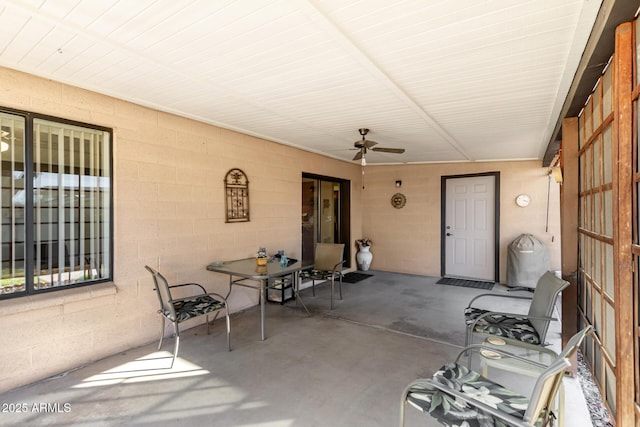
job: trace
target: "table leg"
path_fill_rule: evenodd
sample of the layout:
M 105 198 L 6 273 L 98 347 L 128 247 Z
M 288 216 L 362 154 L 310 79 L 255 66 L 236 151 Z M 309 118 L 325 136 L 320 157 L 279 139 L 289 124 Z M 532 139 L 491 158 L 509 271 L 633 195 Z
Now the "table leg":
M 260 303 L 261 309 L 260 307 L 261 313 L 261 340 L 265 340 L 265 311 L 266 289 L 266 279 L 262 279 L 260 282 Z
M 293 290 L 297 308 L 298 299 L 302 305 L 309 316 L 311 316 L 311 314 L 301 298 L 300 297 L 298 292 L 300 283 L 300 273 L 301 272 L 297 271 L 293 274 L 294 279 L 293 286 Z
M 233 280 L 233 275 L 229 275 L 229 289 L 225 297 L 225 299 L 228 299 L 230 294 L 232 290 Z

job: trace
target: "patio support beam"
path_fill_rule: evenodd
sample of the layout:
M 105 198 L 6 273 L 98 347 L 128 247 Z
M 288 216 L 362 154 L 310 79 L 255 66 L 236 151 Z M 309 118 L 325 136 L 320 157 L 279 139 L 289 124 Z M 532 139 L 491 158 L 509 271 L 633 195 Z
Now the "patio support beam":
M 631 250 L 633 239 L 632 221 L 633 217 L 632 203 L 633 183 L 633 112 L 632 108 L 633 70 L 634 59 L 633 48 L 634 41 L 633 21 L 619 25 L 616 30 L 614 64 L 615 74 L 614 84 L 615 120 L 617 127 L 617 136 L 613 145 L 614 174 L 613 197 L 613 218 L 617 218 L 614 228 L 614 265 L 616 342 L 616 425 L 621 426 L 639 425 L 634 421 L 634 404 L 635 384 L 634 377 L 638 377 L 638 372 L 631 376 L 635 369 L 634 356 L 634 327 L 633 258 Z
M 564 280 L 568 281 L 571 285 L 562 292 L 562 343 L 563 349 L 567 342 L 578 330 L 578 285 L 577 281 L 578 263 L 578 220 L 579 214 L 578 210 L 579 194 L 579 132 L 578 118 L 565 118 L 562 123 L 562 134 L 563 138 L 561 142 L 560 157 L 563 179 L 560 194 L 561 218 L 561 254 L 562 276 Z M 569 370 L 573 377 L 577 372 L 577 356 L 574 354 Z

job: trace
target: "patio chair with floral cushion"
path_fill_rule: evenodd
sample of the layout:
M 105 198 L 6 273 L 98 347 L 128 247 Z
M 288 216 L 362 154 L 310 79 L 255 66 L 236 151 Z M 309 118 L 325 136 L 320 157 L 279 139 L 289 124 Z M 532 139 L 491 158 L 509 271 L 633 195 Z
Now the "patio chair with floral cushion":
M 228 350 L 231 351 L 230 332 L 230 322 L 227 302 L 224 297 L 216 293 L 207 293 L 205 289 L 202 285 L 195 283 L 188 283 L 173 285 L 169 285 L 165 277 L 157 271 L 149 266 L 144 266 L 152 274 L 160 306 L 158 312 L 161 316 L 161 332 L 158 350 L 160 350 L 163 341 L 165 326 L 165 319 L 170 321 L 173 324 L 175 332 L 175 340 L 173 356 L 171 366 L 172 368 L 178 354 L 179 344 L 179 324 L 185 321 L 202 315 L 206 315 L 207 327 L 207 334 L 209 334 L 209 314 L 214 314 L 217 316 L 220 312 L 224 312 L 226 319 L 226 329 Z M 174 298 L 170 289 L 194 287 L 199 290 L 195 295 L 179 298 Z
M 460 426 L 471 427 L 495 426 L 540 427 L 553 425 L 556 414 L 551 411 L 555 406 L 555 399 L 569 361 L 565 358 L 559 358 L 541 372 L 530 396 L 524 396 L 488 379 L 458 363 L 445 364 L 431 379 L 418 379 L 409 384 L 403 393 L 401 406 L 400 427 L 404 427 L 405 415 L 405 408 L 407 404 L 434 418 L 442 425 L 452 427 Z
M 532 347 L 547 345 L 546 338 L 551 320 L 556 320 L 552 316 L 559 293 L 568 286 L 569 282 L 562 280 L 550 272 L 545 272 L 538 281 L 532 297 L 492 293 L 481 294 L 472 299 L 464 311 L 466 327 L 466 346 L 471 344 L 474 334 L 479 334 L 488 337 L 499 337 L 509 344 Z M 508 299 L 512 300 L 521 299 L 532 300 L 527 314 L 493 311 L 473 306 L 476 301 L 487 297 Z
M 300 279 L 311 279 L 312 283 L 312 292 L 315 297 L 315 281 L 322 281 L 331 280 L 330 297 L 330 309 L 333 309 L 334 293 L 334 286 L 337 278 L 339 287 L 339 299 L 342 299 L 342 282 L 343 276 L 342 271 L 344 248 L 344 244 L 317 243 L 315 247 L 314 262 L 313 269 L 309 271 L 305 271 L 301 272 Z

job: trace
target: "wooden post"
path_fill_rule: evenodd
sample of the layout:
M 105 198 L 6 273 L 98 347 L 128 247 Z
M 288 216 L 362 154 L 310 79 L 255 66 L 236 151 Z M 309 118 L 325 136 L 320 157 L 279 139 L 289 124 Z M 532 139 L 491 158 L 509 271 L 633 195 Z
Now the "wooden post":
M 568 118 L 563 120 L 562 127 L 561 157 L 560 158 L 563 175 L 563 182 L 560 192 L 561 220 L 561 242 L 562 278 L 571 284 L 562 293 L 562 346 L 564 347 L 569 339 L 578 331 L 578 302 L 577 298 L 578 244 L 579 164 L 579 137 L 578 118 Z M 569 371 L 572 376 L 577 373 L 577 356 L 573 357 Z
M 632 231 L 633 175 L 634 171 L 633 156 L 633 113 L 632 109 L 633 65 L 635 59 L 633 55 L 633 22 L 627 22 L 616 27 L 615 42 L 614 68 L 615 74 L 614 82 L 615 124 L 613 151 L 613 199 L 614 237 L 614 267 L 616 335 L 616 426 L 629 426 L 636 425 L 634 419 L 634 382 L 639 372 L 634 372 L 634 326 L 633 259 L 631 249 L 633 236 Z

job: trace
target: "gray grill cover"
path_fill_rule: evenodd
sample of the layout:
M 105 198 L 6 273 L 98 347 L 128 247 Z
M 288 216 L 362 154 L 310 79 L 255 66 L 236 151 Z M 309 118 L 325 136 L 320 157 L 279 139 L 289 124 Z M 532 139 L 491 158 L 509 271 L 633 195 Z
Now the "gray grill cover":
M 530 234 L 522 234 L 509 244 L 507 258 L 507 286 L 520 287 L 535 288 L 538 280 L 544 273 L 550 269 L 550 264 L 549 255 L 546 246 L 539 240 Z

